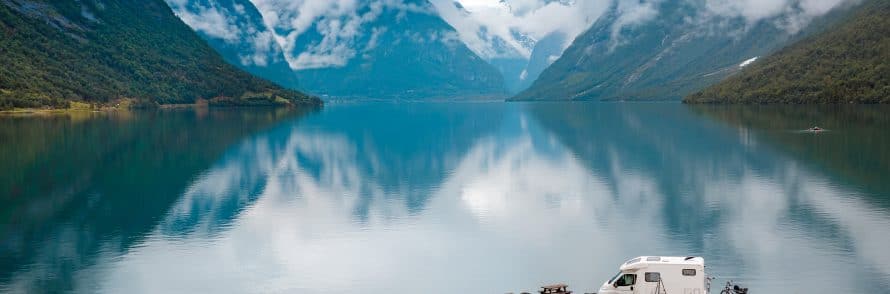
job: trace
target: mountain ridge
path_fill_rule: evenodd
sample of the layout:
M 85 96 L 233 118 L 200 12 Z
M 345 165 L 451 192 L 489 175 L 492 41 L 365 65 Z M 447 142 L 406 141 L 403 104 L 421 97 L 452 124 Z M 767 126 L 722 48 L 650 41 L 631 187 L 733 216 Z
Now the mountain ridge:
M 824 32 L 812 36 L 789 46 L 772 55 L 754 63 L 736 75 L 684 98 L 684 103 L 791 103 L 795 104 L 814 103 L 890 103 L 890 27 L 890 1 L 876 0 L 865 3 L 838 25 Z
M 98 104 L 108 104 L 120 99 L 135 99 L 143 102 L 164 104 L 193 103 L 201 99 L 209 99 L 211 104 L 234 105 L 264 105 L 285 104 L 318 105 L 321 100 L 296 91 L 284 89 L 270 82 L 253 76 L 228 64 L 212 48 L 179 19 L 162 0 L 115 0 L 66 2 L 25 0 L 1 0 L 0 5 L 0 31 L 6 37 L 0 40 L 0 84 L 0 108 L 67 108 L 72 100 Z
M 365 33 L 355 38 L 356 54 L 348 59 L 345 64 L 320 68 L 308 68 L 297 70 L 297 75 L 303 88 L 313 94 L 329 97 L 349 98 L 420 99 L 428 97 L 506 97 L 506 92 L 502 75 L 495 67 L 483 60 L 458 39 L 455 29 L 434 12 L 433 5 L 426 0 L 410 0 L 402 4 L 413 5 L 414 9 L 403 9 L 383 5 L 376 17 L 359 28 Z M 295 49 L 301 52 L 312 52 L 313 47 L 326 42 L 325 36 L 320 35 L 317 20 L 306 32 L 297 37 Z M 358 10 L 368 14 L 376 8 L 364 3 Z
M 841 8 L 836 8 L 801 30 L 792 32 L 775 24 L 782 16 L 747 24 L 746 19 L 708 15 L 702 6 L 691 2 L 668 2 L 653 3 L 656 13 L 650 20 L 623 26 L 623 16 L 617 2 L 586 31 L 577 37 L 573 43 L 558 60 L 545 70 L 530 88 L 511 98 L 512 100 L 680 100 L 683 96 L 716 82 L 738 71 L 738 65 L 744 61 L 766 55 L 779 49 L 790 42 L 803 37 L 815 30 L 813 24 L 830 19 Z
M 177 16 L 190 26 L 213 48 L 229 63 L 255 75 L 271 81 L 285 88 L 299 90 L 299 83 L 295 73 L 290 67 L 279 44 L 275 39 L 274 33 L 265 25 L 261 12 L 248 0 L 192 0 L 188 1 L 172 0 L 165 0 Z M 224 22 L 211 25 L 201 23 L 209 18 L 221 18 Z

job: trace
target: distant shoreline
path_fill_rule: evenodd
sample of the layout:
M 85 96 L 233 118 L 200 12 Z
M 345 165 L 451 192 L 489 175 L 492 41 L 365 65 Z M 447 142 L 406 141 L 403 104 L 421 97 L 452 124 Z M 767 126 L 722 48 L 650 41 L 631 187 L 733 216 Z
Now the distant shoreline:
M 246 108 L 269 107 L 318 107 L 324 105 L 274 104 L 234 104 L 230 105 L 226 104 L 215 105 L 205 100 L 201 100 L 197 103 L 177 104 L 156 104 L 146 107 L 135 106 L 132 100 L 121 100 L 111 104 L 94 104 L 72 101 L 69 108 L 55 108 L 51 107 L 33 108 L 16 108 L 9 110 L 0 110 L 0 116 L 50 115 L 79 113 L 107 113 L 121 111 L 131 111 L 161 109 L 159 110 L 183 109 L 225 108 Z
M 78 102 L 72 102 L 71 106 L 67 108 L 54 108 L 50 107 L 36 108 L 15 108 L 11 110 L 0 110 L 0 115 L 46 115 L 59 114 L 82 113 L 104 113 L 120 111 L 126 111 L 144 109 L 154 109 L 152 108 L 143 108 L 133 107 L 128 103 L 118 103 L 115 105 L 103 105 Z M 158 105 L 156 109 L 181 109 L 186 108 L 209 107 L 205 104 L 199 104 L 193 103 L 191 104 L 172 104 Z

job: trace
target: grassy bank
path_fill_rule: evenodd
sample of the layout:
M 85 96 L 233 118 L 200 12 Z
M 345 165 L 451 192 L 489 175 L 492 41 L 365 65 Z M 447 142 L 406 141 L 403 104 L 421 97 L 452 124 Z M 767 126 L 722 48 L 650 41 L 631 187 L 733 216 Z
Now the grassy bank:
M 109 103 L 90 103 L 78 101 L 70 101 L 63 107 L 58 107 L 46 106 L 38 108 L 16 108 L 0 109 L 0 115 L 29 115 L 52 114 L 86 113 L 93 112 L 105 112 L 138 109 L 169 109 L 192 108 L 221 107 L 286 107 L 301 106 L 293 104 L 291 101 L 278 97 L 274 97 L 275 100 L 270 100 L 267 96 L 260 99 L 253 100 L 241 99 L 217 98 L 209 100 L 199 99 L 194 103 L 166 104 L 160 104 L 133 99 L 119 99 Z M 320 103 L 315 106 L 320 106 Z

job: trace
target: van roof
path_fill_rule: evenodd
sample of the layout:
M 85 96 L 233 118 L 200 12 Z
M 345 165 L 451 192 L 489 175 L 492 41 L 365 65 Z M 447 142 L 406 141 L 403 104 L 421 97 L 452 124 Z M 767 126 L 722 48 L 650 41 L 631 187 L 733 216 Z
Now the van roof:
M 680 265 L 687 266 L 704 267 L 704 259 L 701 257 L 675 257 L 653 256 L 641 256 L 629 260 L 620 266 L 620 270 L 633 270 L 648 267 L 654 265 Z

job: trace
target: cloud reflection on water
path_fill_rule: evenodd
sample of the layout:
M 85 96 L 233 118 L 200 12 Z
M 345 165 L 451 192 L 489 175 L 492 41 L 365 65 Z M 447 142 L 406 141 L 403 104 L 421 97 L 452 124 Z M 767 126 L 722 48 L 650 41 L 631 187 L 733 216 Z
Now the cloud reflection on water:
M 345 128 L 327 126 L 341 114 L 355 109 L 331 107 L 314 118 L 282 126 L 251 138 L 225 155 L 191 185 L 146 241 L 122 255 L 83 271 L 79 285 L 94 285 L 105 292 L 168 292 L 173 289 L 191 292 L 257 292 L 344 293 L 361 289 L 368 294 L 397 291 L 431 293 L 529 291 L 544 283 L 563 281 L 580 291 L 593 291 L 627 258 L 643 254 L 704 255 L 711 271 L 719 277 L 740 280 L 759 293 L 775 293 L 798 289 L 821 293 L 874 291 L 890 285 L 888 211 L 872 206 L 852 183 L 838 182 L 777 150 L 748 128 L 725 127 L 696 117 L 680 105 L 611 105 L 581 106 L 565 104 L 540 108 L 513 105 L 482 108 L 496 119 L 480 123 L 457 114 L 431 119 L 431 123 L 449 125 L 422 141 L 387 145 L 396 135 L 379 139 L 386 125 Z M 381 107 L 380 112 L 424 110 Z M 450 132 L 467 137 L 457 141 L 442 135 Z M 453 121 L 465 121 L 468 128 L 453 128 Z M 437 109 L 438 105 L 421 105 L 412 107 Z
M 120 265 L 140 265 L 134 270 L 125 267 L 113 272 L 168 273 L 145 279 L 148 291 L 172 288 L 248 292 L 259 284 L 271 291 L 346 292 L 359 288 L 372 293 L 395 289 L 418 292 L 507 291 L 530 289 L 550 281 L 567 281 L 581 289 L 594 289 L 623 259 L 640 254 L 698 254 L 708 256 L 715 274 L 746 281 L 755 289 L 769 293 L 786 289 L 867 290 L 887 283 L 890 261 L 882 246 L 890 240 L 881 232 L 890 221 L 885 212 L 869 208 L 841 186 L 834 185 L 767 147 L 762 148 L 740 128 L 738 137 L 722 127 L 693 127 L 691 136 L 706 135 L 713 152 L 688 147 L 703 140 L 685 140 L 676 132 L 653 132 L 652 118 L 633 110 L 621 110 L 608 127 L 631 134 L 628 138 L 592 136 L 573 138 L 588 143 L 593 153 L 575 152 L 554 134 L 519 115 L 506 115 L 502 125 L 522 125 L 492 134 L 476 134 L 456 164 L 438 182 L 426 187 L 409 187 L 428 198 L 420 213 L 412 213 L 405 204 L 406 187 L 384 189 L 372 172 L 390 168 L 378 159 L 374 168 L 363 167 L 363 161 L 378 155 L 360 153 L 354 138 L 332 131 L 302 130 L 298 125 L 283 136 L 274 134 L 265 140 L 283 140 L 283 143 L 255 143 L 224 162 L 192 187 L 240 187 L 220 190 L 205 202 L 232 202 L 233 190 L 257 190 L 251 186 L 263 183 L 259 193 L 229 229 L 209 241 L 189 235 L 171 242 L 161 235 Z M 187 217 L 201 211 L 193 208 L 172 210 Z M 247 175 L 229 177 L 225 171 L 248 171 Z M 796 277 L 787 277 L 802 266 L 809 270 Z M 665 182 L 681 178 L 685 188 Z M 130 283 L 132 276 L 109 280 Z

